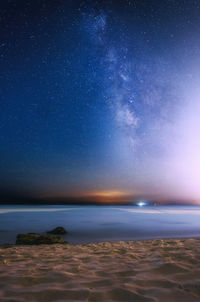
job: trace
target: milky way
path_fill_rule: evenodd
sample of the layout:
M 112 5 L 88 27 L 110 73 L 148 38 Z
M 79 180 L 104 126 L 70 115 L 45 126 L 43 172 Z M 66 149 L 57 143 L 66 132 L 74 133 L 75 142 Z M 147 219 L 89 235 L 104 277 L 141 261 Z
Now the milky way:
M 199 93 L 195 96 L 192 92 L 194 84 L 194 69 L 190 70 L 190 74 L 185 76 L 175 69 L 173 64 L 168 57 L 156 56 L 145 56 L 135 58 L 134 53 L 128 49 L 124 38 L 119 37 L 118 46 L 113 46 L 113 42 L 107 34 L 108 27 L 106 14 L 102 12 L 98 15 L 92 14 L 84 16 L 85 20 L 91 24 L 86 28 L 92 43 L 103 50 L 102 62 L 105 73 L 104 80 L 107 85 L 106 92 L 107 102 L 111 109 L 111 117 L 115 120 L 120 144 L 125 144 L 125 148 L 120 155 L 121 163 L 129 176 L 128 181 L 128 188 L 138 184 L 137 177 L 139 173 L 139 185 L 147 184 L 147 193 L 156 193 L 174 198 L 180 197 L 198 200 L 200 193 L 199 185 L 200 181 L 199 136 L 200 125 L 198 99 Z M 183 86 L 188 80 L 190 84 L 186 91 Z M 184 65 L 185 69 L 189 67 Z
M 1 171 L 0 176 L 2 191 L 24 192 L 30 196 L 104 196 L 110 196 L 110 192 L 117 192 L 118 196 L 138 196 L 154 200 L 184 200 L 199 201 L 200 195 L 200 142 L 199 138 L 200 128 L 200 91 L 199 87 L 200 75 L 200 7 L 198 1 L 146 1 L 64 1 L 60 0 L 53 3 L 46 1 L 13 1 L 1 4 L 1 25 L 0 54 L 1 68 L 0 157 Z

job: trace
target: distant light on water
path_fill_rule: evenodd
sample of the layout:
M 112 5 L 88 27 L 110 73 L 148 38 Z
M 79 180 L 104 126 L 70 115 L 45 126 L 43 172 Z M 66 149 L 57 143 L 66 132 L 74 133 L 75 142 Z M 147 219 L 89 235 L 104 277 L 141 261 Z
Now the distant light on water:
M 138 204 L 137 205 L 141 207 L 145 206 L 146 204 L 147 206 L 147 202 L 145 201 L 140 201 L 136 203 Z

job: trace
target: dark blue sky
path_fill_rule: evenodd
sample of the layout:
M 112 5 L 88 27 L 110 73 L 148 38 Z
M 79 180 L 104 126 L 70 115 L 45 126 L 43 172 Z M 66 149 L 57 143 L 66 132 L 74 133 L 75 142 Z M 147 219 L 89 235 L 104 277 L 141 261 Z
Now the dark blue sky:
M 197 92 L 193 102 L 187 97 L 198 88 L 200 60 L 200 1 L 169 0 L 159 1 L 144 0 L 116 1 L 44 1 L 23 1 L 11 0 L 0 2 L 0 99 L 1 103 L 0 118 L 0 178 L 2 191 L 14 190 L 25 192 L 35 196 L 87 196 L 110 192 L 117 195 L 137 195 L 164 198 L 182 197 L 195 199 L 200 195 L 197 189 L 200 180 L 196 142 L 199 138 L 193 134 L 198 132 L 198 121 L 193 125 L 194 115 L 199 110 Z M 186 184 L 184 195 L 179 189 Z M 187 175 L 193 175 L 192 181 L 188 182 Z M 188 118 L 184 118 L 185 112 L 190 112 Z M 191 147 L 187 149 L 188 141 Z

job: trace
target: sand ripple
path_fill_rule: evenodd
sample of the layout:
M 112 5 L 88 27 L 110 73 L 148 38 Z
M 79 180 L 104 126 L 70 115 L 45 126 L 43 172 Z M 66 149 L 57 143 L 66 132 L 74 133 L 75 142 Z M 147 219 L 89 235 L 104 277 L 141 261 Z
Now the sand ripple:
M 98 302 L 102 301 L 145 302 L 178 302 L 176 301 L 187 302 L 200 301 L 200 239 L 188 239 L 184 240 L 158 240 L 148 241 L 104 243 L 70 246 L 72 245 L 36 246 L 26 246 L 0 247 L 0 301 L 30 301 L 46 302 L 51 301 L 81 301 Z

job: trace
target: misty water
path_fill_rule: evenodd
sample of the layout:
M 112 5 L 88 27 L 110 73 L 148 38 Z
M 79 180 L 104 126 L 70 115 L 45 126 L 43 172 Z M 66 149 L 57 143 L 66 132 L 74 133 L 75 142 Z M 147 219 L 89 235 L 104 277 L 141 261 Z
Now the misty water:
M 62 226 L 66 228 L 69 233 L 63 238 L 73 245 L 74 244 L 106 241 L 133 240 L 139 240 L 161 238 L 173 238 L 200 237 L 200 206 L 146 206 L 142 207 L 132 206 L 0 206 L 0 244 L 9 243 L 15 243 L 16 235 L 20 233 L 34 232 L 39 233 L 44 233 L 58 226 Z

